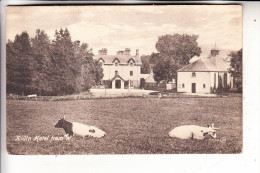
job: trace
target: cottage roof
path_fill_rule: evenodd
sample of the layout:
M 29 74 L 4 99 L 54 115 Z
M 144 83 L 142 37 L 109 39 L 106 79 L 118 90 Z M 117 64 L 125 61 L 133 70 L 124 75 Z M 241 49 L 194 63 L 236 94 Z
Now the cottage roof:
M 229 57 L 228 59 L 227 54 L 225 55 L 221 54 L 216 56 L 203 57 L 189 64 L 178 70 L 179 72 L 192 71 L 196 72 L 197 71 L 228 71 L 228 69 L 230 66 Z
M 104 64 L 113 64 L 116 59 L 118 59 L 120 65 L 121 64 L 129 64 L 129 63 L 131 59 L 133 60 L 135 64 L 141 65 L 142 64 L 141 60 L 139 56 L 123 55 L 95 55 L 94 58 L 96 60 L 102 59 L 104 62 Z

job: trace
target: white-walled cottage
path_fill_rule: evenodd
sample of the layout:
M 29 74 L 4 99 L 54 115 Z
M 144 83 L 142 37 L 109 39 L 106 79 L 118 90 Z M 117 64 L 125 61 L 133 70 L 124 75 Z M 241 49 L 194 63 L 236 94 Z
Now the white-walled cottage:
M 224 90 L 233 87 L 233 79 L 228 71 L 230 67 L 230 63 L 227 59 L 227 53 L 221 54 L 220 51 L 215 48 L 211 50 L 211 54 L 209 57 L 201 58 L 189 64 L 178 70 L 177 75 L 177 92 L 196 93 L 213 93 L 220 90 Z
M 141 72 L 141 67 L 142 63 L 140 58 L 139 55 L 139 50 L 136 50 L 136 54 L 135 56 L 131 56 L 131 52 L 129 48 L 126 48 L 125 51 L 117 51 L 117 55 L 107 55 L 107 50 L 108 49 L 104 48 L 101 50 L 99 50 L 99 54 L 95 56 L 94 55 L 94 59 L 98 61 L 101 65 L 103 69 L 103 72 L 104 76 L 102 80 L 102 84 L 107 88 L 117 89 L 132 88 L 139 88 L 140 84 Z

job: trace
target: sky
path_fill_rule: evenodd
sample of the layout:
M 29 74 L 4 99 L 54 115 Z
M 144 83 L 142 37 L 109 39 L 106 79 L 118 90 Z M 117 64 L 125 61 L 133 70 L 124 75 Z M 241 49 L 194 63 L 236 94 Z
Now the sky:
M 139 49 L 140 55 L 148 55 L 153 52 L 157 52 L 155 46 L 159 36 L 167 34 L 194 34 L 199 35 L 198 43 L 202 50 L 202 55 L 208 55 L 210 49 L 214 47 L 216 43 L 218 49 L 222 50 L 238 50 L 242 48 L 242 6 L 237 5 L 169 5 L 151 6 L 41 6 L 7 7 L 6 14 L 6 39 L 14 40 L 16 34 L 21 34 L 22 31 L 27 31 L 31 37 L 34 37 L 37 29 L 44 30 L 52 40 L 53 40 L 55 31 L 66 27 L 70 32 L 73 41 L 80 40 L 82 44 L 87 42 L 95 55 L 99 50 L 106 47 L 109 55 L 114 55 L 119 50 L 123 50 L 126 48 L 131 48 L 131 54 L 135 55 L 136 49 Z

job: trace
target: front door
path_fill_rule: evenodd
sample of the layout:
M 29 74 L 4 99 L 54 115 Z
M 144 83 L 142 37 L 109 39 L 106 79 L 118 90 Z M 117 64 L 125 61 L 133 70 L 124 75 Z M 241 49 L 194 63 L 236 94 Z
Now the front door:
M 121 80 L 116 80 L 115 83 L 116 81 L 115 86 L 116 89 L 121 89 Z
M 196 93 L 196 83 L 192 83 L 192 93 Z

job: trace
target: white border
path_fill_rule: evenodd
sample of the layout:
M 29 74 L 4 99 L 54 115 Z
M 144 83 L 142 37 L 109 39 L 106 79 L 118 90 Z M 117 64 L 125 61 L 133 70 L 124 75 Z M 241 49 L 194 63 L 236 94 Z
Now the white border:
M 1 81 L 1 85 L 1 163 L 1 172 L 9 173 L 20 172 L 34 173 L 37 172 L 59 172 L 114 172 L 169 172 L 190 172 L 194 173 L 199 172 L 245 172 L 256 173 L 260 172 L 259 147 L 260 146 L 259 139 L 259 120 L 260 113 L 259 109 L 260 101 L 260 72 L 259 74 L 260 65 L 260 2 L 233 2 L 243 4 L 243 64 L 244 72 L 243 117 L 243 154 L 210 154 L 204 155 L 194 154 L 184 155 L 180 154 L 164 155 L 101 155 L 61 156 L 19 156 L 7 155 L 5 137 L 6 132 L 5 127 L 5 113 L 6 109 L 5 100 L 5 87 Z M 5 82 L 5 24 L 4 20 L 5 16 L 5 2 L 1 2 L 1 7 L 1 56 L 1 80 Z M 8 4 L 43 4 L 43 2 L 25 2 L 16 1 Z M 221 1 L 220 4 L 230 3 Z M 69 2 L 60 2 L 64 4 Z M 78 2 L 81 4 L 87 2 Z M 129 2 L 131 3 L 139 3 L 138 2 Z M 44 2 L 49 4 L 52 2 Z M 211 2 L 215 4 L 219 2 Z M 210 3 L 208 2 L 200 2 L 203 3 Z

